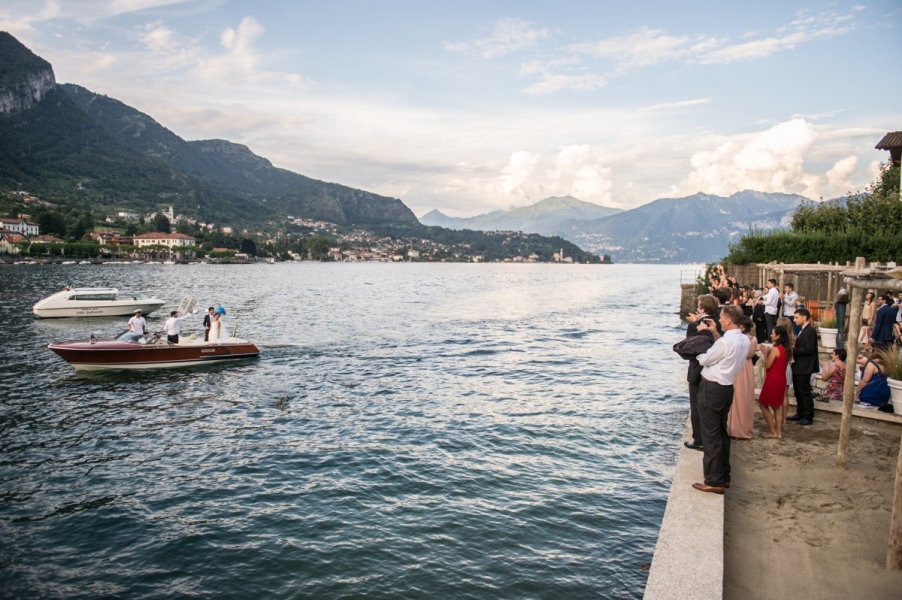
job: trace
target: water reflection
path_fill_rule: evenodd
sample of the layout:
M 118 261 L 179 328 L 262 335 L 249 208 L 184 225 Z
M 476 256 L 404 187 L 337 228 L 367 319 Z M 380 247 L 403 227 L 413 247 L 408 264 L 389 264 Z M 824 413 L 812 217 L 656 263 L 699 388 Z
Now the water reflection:
M 0 357 L 0 537 L 0 586 L 11 595 L 223 595 L 285 597 L 384 596 L 575 597 L 640 596 L 665 501 L 669 471 L 685 416 L 683 367 L 670 351 L 677 329 L 678 267 L 599 267 L 532 265 L 377 265 L 282 264 L 251 266 L 54 266 L 0 269 L 0 323 L 10 346 Z M 77 373 L 45 348 L 52 341 L 118 333 L 125 319 L 36 320 L 29 314 L 32 303 L 67 284 L 143 291 L 170 301 L 157 314 L 165 315 L 187 294 L 203 307 L 220 302 L 227 307 L 229 327 L 262 347 L 259 361 L 176 370 Z M 185 329 L 201 332 L 200 316 Z

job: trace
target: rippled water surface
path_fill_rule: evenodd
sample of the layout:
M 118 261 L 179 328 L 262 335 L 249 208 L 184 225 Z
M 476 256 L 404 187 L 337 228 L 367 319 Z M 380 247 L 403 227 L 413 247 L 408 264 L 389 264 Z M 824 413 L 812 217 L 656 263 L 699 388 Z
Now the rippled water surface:
M 523 598 L 642 597 L 686 412 L 684 365 L 669 348 L 682 334 L 677 316 L 680 266 L 305 264 L 263 265 L 132 265 L 14 266 L 0 269 L 0 456 L 0 596 L 8 597 Z M 35 301 L 66 286 L 111 286 L 158 295 L 170 302 L 148 321 L 154 331 L 183 295 L 195 296 L 202 306 L 220 301 L 228 310 L 227 326 L 262 348 L 260 360 L 192 369 L 79 375 L 45 347 L 52 341 L 117 334 L 125 318 L 37 320 L 29 312 Z M 184 329 L 201 330 L 199 315 Z

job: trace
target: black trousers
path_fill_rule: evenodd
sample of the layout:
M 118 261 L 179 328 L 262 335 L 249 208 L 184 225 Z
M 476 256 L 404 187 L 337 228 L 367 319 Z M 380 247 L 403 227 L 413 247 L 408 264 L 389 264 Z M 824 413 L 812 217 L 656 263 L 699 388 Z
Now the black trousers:
M 176 335 L 167 335 L 167 339 L 169 343 L 176 344 L 179 342 L 179 334 L 174 334 Z
M 699 388 L 699 412 L 702 436 L 704 481 L 705 485 L 721 486 L 730 480 L 731 471 L 730 462 L 730 440 L 727 429 L 727 418 L 733 399 L 733 385 L 726 386 L 707 380 L 703 378 Z
M 796 413 L 802 418 L 814 420 L 814 406 L 811 382 L 811 374 L 797 374 L 793 373 L 792 378 L 793 387 L 797 405 Z
M 700 383 L 689 383 L 690 420 L 692 432 L 691 431 L 693 444 L 702 445 L 701 429 L 701 425 L 699 413 L 698 400 Z
M 769 342 L 771 338 L 771 334 L 776 324 L 779 315 L 772 315 L 766 313 L 764 319 L 765 317 L 765 326 L 766 330 L 767 340 Z

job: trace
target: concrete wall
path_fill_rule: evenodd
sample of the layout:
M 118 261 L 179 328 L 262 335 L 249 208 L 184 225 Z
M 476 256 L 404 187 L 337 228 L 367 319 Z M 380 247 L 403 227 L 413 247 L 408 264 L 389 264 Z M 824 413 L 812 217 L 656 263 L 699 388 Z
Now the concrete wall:
M 724 495 L 699 492 L 691 487 L 692 483 L 703 481 L 702 452 L 689 449 L 682 444 L 644 595 L 645 600 L 695 599 L 700 600 L 720 600 L 723 596 L 723 579 L 724 559 L 723 546 L 724 524 Z

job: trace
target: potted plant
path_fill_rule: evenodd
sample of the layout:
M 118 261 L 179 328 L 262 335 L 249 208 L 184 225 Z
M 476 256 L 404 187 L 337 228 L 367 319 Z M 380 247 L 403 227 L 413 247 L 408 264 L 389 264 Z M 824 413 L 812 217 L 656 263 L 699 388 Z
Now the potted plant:
M 878 352 L 879 359 L 885 370 L 887 375 L 887 383 L 890 389 L 892 406 L 895 414 L 902 415 L 902 358 L 898 349 L 892 347 Z
M 831 349 L 836 347 L 836 339 L 838 331 L 835 317 L 826 317 L 820 321 L 820 324 L 818 329 L 821 337 L 821 343 L 824 348 Z

